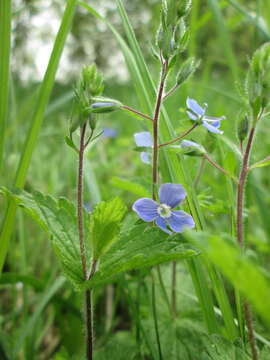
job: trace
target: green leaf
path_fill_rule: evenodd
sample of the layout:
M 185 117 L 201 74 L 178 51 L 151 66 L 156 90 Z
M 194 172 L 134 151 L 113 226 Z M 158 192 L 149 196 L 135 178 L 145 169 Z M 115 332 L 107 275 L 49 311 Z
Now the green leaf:
M 195 242 L 199 249 L 205 252 L 210 261 L 224 274 L 237 290 L 239 290 L 250 302 L 257 311 L 268 324 L 270 324 L 269 304 L 261 299 L 270 299 L 270 283 L 269 279 L 259 267 L 255 264 L 245 255 L 242 252 L 228 235 L 215 236 L 205 233 L 201 233 L 189 232 L 188 237 Z
M 251 358 L 238 346 L 236 346 L 229 341 L 217 335 L 213 335 L 209 338 L 205 338 L 204 343 L 205 343 L 206 351 L 203 355 L 202 360 L 248 360 Z
M 111 280 L 113 276 L 123 272 L 153 266 L 170 261 L 189 258 L 198 254 L 195 250 L 183 243 L 183 238 L 179 235 L 170 236 L 163 232 L 159 229 L 145 224 L 140 224 L 131 228 L 129 232 L 122 232 L 118 241 L 114 243 L 108 251 L 101 257 L 99 266 L 97 271 L 91 279 L 86 283 L 86 287 L 92 287 Z
M 53 246 L 64 273 L 76 288 L 83 280 L 82 266 L 81 264 L 78 233 L 77 228 L 76 209 L 74 205 L 65 198 L 61 198 L 57 200 L 50 196 L 46 196 L 39 192 L 35 192 L 32 194 L 19 190 L 13 193 L 4 188 L 1 188 L 1 192 L 10 197 L 18 204 L 16 205 L 23 207 L 28 214 L 50 235 Z M 89 222 L 85 221 L 86 232 L 89 226 Z M 85 250 L 89 253 L 88 249 Z
M 117 177 L 113 177 L 111 181 L 112 185 L 118 188 L 129 192 L 140 197 L 151 197 L 151 195 L 149 191 L 143 186 L 139 184 L 123 179 Z
M 124 216 L 126 212 L 126 208 L 124 204 L 120 198 L 116 198 L 111 201 L 107 202 L 100 202 L 95 208 L 90 218 L 90 244 L 93 254 L 93 259 L 96 261 L 108 250 L 117 239 L 120 231 L 120 226 Z

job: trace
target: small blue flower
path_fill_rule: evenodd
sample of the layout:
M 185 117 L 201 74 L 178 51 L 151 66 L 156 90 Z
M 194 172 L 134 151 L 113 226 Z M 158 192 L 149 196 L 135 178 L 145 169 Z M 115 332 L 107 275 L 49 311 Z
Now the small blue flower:
M 151 134 L 148 132 L 142 132 L 138 133 L 135 133 L 134 136 L 135 142 L 138 147 L 149 148 L 153 149 L 153 140 Z M 149 152 L 145 151 L 144 151 L 140 153 L 140 156 L 143 163 L 149 164 L 151 163 L 150 154 Z
M 102 134 L 104 138 L 117 138 L 118 134 L 118 131 L 115 129 L 107 127 L 108 128 L 104 128 L 103 130 L 103 133 Z
M 167 229 L 168 225 L 172 231 L 179 233 L 183 232 L 187 228 L 193 228 L 195 225 L 193 218 L 188 214 L 183 211 L 172 210 L 182 202 L 186 198 L 186 193 L 183 187 L 179 184 L 166 183 L 160 186 L 159 192 L 159 196 L 160 204 L 153 200 L 148 198 L 143 198 L 139 199 L 134 203 L 132 208 L 138 215 L 141 219 L 147 222 L 155 221 L 156 225 L 160 228 L 166 233 L 171 234 L 172 232 Z
M 224 120 L 225 118 L 224 116 L 220 117 L 216 117 L 206 116 L 205 113 L 208 105 L 205 102 L 204 107 L 202 107 L 193 99 L 189 98 L 187 98 L 186 102 L 187 110 L 187 114 L 191 120 L 201 122 L 204 127 L 209 131 L 213 133 L 222 134 L 223 134 L 223 131 L 219 130 L 219 128 L 221 124 L 221 120 Z

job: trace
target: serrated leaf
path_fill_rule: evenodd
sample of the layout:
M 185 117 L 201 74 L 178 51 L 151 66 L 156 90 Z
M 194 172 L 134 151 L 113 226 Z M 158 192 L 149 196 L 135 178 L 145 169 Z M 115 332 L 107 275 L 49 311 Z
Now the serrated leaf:
M 106 282 L 112 279 L 112 277 L 123 272 L 146 267 L 151 267 L 169 261 L 189 258 L 198 254 L 195 250 L 183 243 L 183 238 L 179 235 L 169 236 L 158 228 L 143 224 L 131 227 L 129 232 L 121 233 L 118 241 L 101 257 L 97 272 L 94 275 L 86 284 L 85 287 L 92 287 Z
M 19 206 L 23 207 L 28 214 L 50 235 L 53 246 L 64 273 L 76 288 L 83 280 L 82 266 L 81 264 L 78 233 L 77 229 L 76 208 L 71 202 L 64 198 L 57 200 L 50 196 L 43 195 L 42 193 L 36 191 L 31 194 L 21 190 L 13 192 L 1 187 L 1 192 L 15 200 Z M 85 225 L 85 229 L 90 228 L 86 218 Z M 86 249 L 88 254 L 90 249 Z
M 218 335 L 212 335 L 212 336 L 208 338 L 204 338 L 204 342 L 206 349 L 203 359 L 208 360 L 248 360 L 251 358 L 238 346 L 236 346 L 229 341 L 225 339 Z
M 94 260 L 97 261 L 109 248 L 116 241 L 120 231 L 120 226 L 127 209 L 126 208 L 123 202 L 120 198 L 116 198 L 111 201 L 107 202 L 100 202 L 95 208 L 90 218 L 90 230 L 89 234 L 90 238 L 90 244 L 92 251 Z

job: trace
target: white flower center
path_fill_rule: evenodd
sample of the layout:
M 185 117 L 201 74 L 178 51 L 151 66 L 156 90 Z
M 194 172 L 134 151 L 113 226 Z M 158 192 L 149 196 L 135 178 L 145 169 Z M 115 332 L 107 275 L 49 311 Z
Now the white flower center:
M 171 207 L 165 204 L 160 204 L 160 205 L 157 209 L 158 214 L 163 218 L 169 218 L 171 215 Z

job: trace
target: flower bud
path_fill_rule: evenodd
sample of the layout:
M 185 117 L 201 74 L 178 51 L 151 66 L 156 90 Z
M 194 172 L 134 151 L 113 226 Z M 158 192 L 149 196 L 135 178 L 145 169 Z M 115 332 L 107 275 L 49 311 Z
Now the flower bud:
M 256 119 L 261 111 L 266 107 L 269 102 L 270 88 L 269 71 L 270 73 L 270 41 L 262 46 L 254 53 L 249 69 L 246 80 L 246 91 L 249 103 L 251 107 L 253 113 L 253 117 Z
M 200 145 L 192 141 L 188 140 L 183 140 L 180 145 L 182 150 L 183 154 L 191 156 L 195 156 L 200 157 L 207 153 L 203 146 Z
M 197 61 L 194 57 L 190 57 L 181 65 L 180 69 L 177 74 L 176 79 L 176 83 L 179 85 L 183 84 L 189 77 L 191 77 L 198 67 L 200 63 L 200 61 Z
M 244 141 L 248 134 L 249 128 L 249 120 L 247 115 L 246 115 L 239 121 L 237 131 L 238 138 L 241 143 Z
M 92 113 L 105 113 L 112 112 L 116 110 L 120 109 L 121 105 L 117 103 L 107 102 L 96 102 L 98 103 L 94 103 L 90 106 L 89 111 Z

